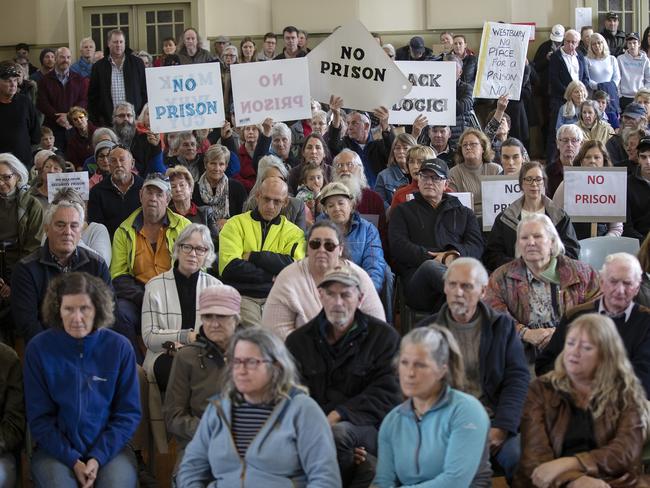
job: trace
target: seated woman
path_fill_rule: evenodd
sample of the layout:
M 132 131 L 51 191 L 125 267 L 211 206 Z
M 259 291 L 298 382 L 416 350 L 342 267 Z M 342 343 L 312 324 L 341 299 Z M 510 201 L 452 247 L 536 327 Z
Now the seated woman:
M 23 374 L 20 360 L 15 351 L 5 344 L 0 343 L 0 488 L 15 488 L 16 484 L 18 469 L 16 462 L 16 451 L 20 449 L 23 444 L 25 436 L 25 411 L 23 389 Z
M 167 431 L 175 437 L 177 444 L 177 467 L 182 459 L 185 447 L 194 435 L 202 415 L 208 404 L 208 399 L 219 391 L 218 387 L 225 364 L 225 352 L 239 322 L 241 297 L 237 290 L 227 285 L 205 287 L 199 296 L 198 308 L 201 324 L 196 341 L 177 351 L 175 355 L 164 400 L 164 414 Z
M 50 204 L 48 200 L 48 180 L 47 175 L 51 173 L 62 173 L 67 171 L 66 161 L 60 155 L 53 154 L 46 158 L 38 178 L 34 185 L 29 190 L 30 194 L 38 200 L 44 212 L 48 209 Z
M 584 141 L 600 141 L 604 146 L 614 134 L 614 130 L 608 122 L 602 119 L 602 112 L 597 101 L 593 100 L 586 100 L 579 106 L 579 116 L 577 124 L 584 134 Z
M 255 183 L 256 175 L 256 171 L 253 166 L 253 157 L 259 134 L 259 127 L 255 125 L 250 125 L 240 128 L 240 137 L 241 143 L 238 149 L 238 154 L 240 162 L 240 171 L 233 177 L 243 184 L 248 193 Z
M 215 259 L 214 247 L 208 228 L 200 224 L 191 224 L 184 229 L 174 243 L 172 254 L 174 262 L 173 268 L 153 278 L 146 284 L 142 308 L 142 337 L 147 350 L 143 366 L 149 378 L 155 378 L 161 392 L 166 390 L 168 380 L 172 364 L 173 356 L 164 353 L 164 344 L 169 341 L 179 346 L 193 343 L 197 338 L 201 321 L 197 312 L 200 294 L 203 289 L 220 284 L 219 280 L 202 271 L 213 263 Z
M 396 359 L 401 389 L 407 401 L 391 411 L 382 422 L 378 439 L 378 461 L 373 487 L 382 488 L 406 486 L 474 487 L 491 485 L 490 475 L 479 481 L 479 473 L 483 476 L 485 462 L 483 458 L 489 426 L 489 418 L 482 404 L 473 397 L 460 391 L 464 381 L 464 369 L 459 347 L 452 333 L 447 329 L 433 325 L 412 330 L 402 339 L 399 355 Z
M 583 143 L 572 165 L 577 166 L 597 168 L 608 167 L 613 167 L 606 149 L 602 142 L 595 140 L 589 140 Z M 599 223 L 597 227 L 597 235 L 600 236 L 606 235 L 611 236 L 621 236 L 623 231 L 623 222 L 612 222 L 610 223 Z M 591 223 L 575 223 L 573 224 L 578 239 L 582 239 L 591 237 Z M 564 209 L 564 181 L 562 181 L 553 196 L 553 203 L 558 207 Z
M 382 198 L 386 207 L 390 207 L 394 193 L 399 188 L 409 183 L 407 157 L 408 151 L 417 144 L 416 139 L 412 135 L 405 133 L 395 136 L 388 159 L 387 168 L 379 172 L 376 179 L 375 190 Z
M 534 380 L 530 386 L 521 424 L 522 455 L 513 485 L 517 488 L 533 486 L 602 487 L 622 488 L 640 486 L 641 456 L 650 417 L 646 395 L 629 362 L 620 336 L 612 320 L 600 314 L 585 314 L 570 324 L 562 352 L 556 361 L 554 370 Z
M 106 327 L 114 324 L 112 290 L 100 279 L 83 272 L 72 272 L 58 276 L 50 282 L 42 306 L 43 319 L 50 327 L 32 339 L 26 349 L 24 377 L 26 410 L 31 437 L 36 446 L 31 461 L 31 474 L 36 487 L 76 488 L 80 486 L 102 488 L 122 487 L 135 488 L 137 483 L 136 461 L 130 443 L 141 418 L 139 385 L 133 348 L 128 339 Z
M 518 333 L 524 344 L 529 362 L 534 360 L 537 349 L 541 350 L 548 344 L 557 325 L 566 311 L 577 305 L 595 299 L 599 292 L 599 282 L 598 273 L 589 265 L 565 256 L 564 246 L 552 221 L 547 215 L 535 213 L 522 218 L 517 226 L 517 242 L 516 259 L 496 269 L 490 277 L 485 296 L 485 302 L 499 312 L 507 313 L 515 320 Z
M 523 196 L 516 200 L 503 211 L 497 215 L 491 230 L 488 235 L 486 250 L 484 254 L 483 261 L 489 271 L 493 271 L 500 266 L 515 259 L 516 235 L 517 226 L 523 217 L 534 214 L 547 215 L 555 226 L 564 246 L 566 255 L 574 259 L 578 258 L 580 247 L 573 225 L 569 217 L 563 209 L 563 205 L 559 205 L 545 195 L 547 176 L 541 163 L 535 161 L 522 164 L 518 177 Z
M 346 260 L 344 256 L 345 250 L 343 233 L 337 225 L 328 220 L 322 220 L 315 223 L 310 229 L 307 235 L 306 257 L 302 260 L 289 265 L 277 275 L 263 310 L 262 325 L 273 330 L 277 335 L 284 339 L 294 330 L 313 319 L 321 311 L 322 307 L 317 286 L 328 270 L 341 265 L 351 266 L 361 279 L 361 288 L 364 298 L 359 308 L 363 312 L 385 321 L 386 317 L 381 301 L 368 274 L 357 265 Z
M 327 184 L 321 191 L 320 200 L 325 215 L 342 229 L 345 237 L 346 247 L 350 260 L 365 270 L 372 280 L 378 293 L 382 290 L 387 265 L 385 259 L 378 230 L 372 223 L 362 218 L 355 209 L 355 201 L 347 186 L 339 182 Z
M 96 129 L 94 125 L 88 119 L 88 112 L 84 107 L 74 106 L 68 110 L 67 119 L 72 127 L 67 131 L 66 138 L 67 136 L 65 153 L 66 159 L 71 162 L 77 170 L 81 170 L 86 159 L 93 154 L 92 137 Z
M 109 140 L 102 140 L 95 145 L 94 155 L 96 168 L 93 174 L 89 178 L 89 189 L 91 189 L 103 180 L 103 178 L 110 175 L 110 169 L 108 157 L 109 153 L 116 144 Z
M 322 136 L 316 133 L 312 133 L 304 139 L 300 153 L 300 164 L 290 169 L 288 175 L 288 185 L 290 194 L 295 196 L 300 184 L 300 177 L 305 165 L 312 164 L 316 164 L 322 167 L 326 183 L 332 180 L 332 173 L 331 158 L 328 147 Z
M 561 106 L 559 110 L 556 122 L 555 130 L 559 129 L 562 125 L 569 124 L 574 124 L 578 122 L 579 108 L 580 106 L 588 97 L 587 89 L 583 83 L 577 79 L 568 84 L 564 94 L 564 98 L 567 102 Z
M 177 478 L 177 486 L 247 486 L 256 487 L 285 486 L 326 488 L 342 486 L 331 428 L 321 408 L 298 384 L 297 371 L 283 342 L 272 333 L 259 327 L 252 327 L 238 332 L 230 342 L 224 384 L 217 398 L 209 403 L 192 441 L 187 445 Z

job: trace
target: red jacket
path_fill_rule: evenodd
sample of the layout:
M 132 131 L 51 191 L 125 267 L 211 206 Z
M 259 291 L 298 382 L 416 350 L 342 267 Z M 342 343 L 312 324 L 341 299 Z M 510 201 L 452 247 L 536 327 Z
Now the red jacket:
M 85 108 L 87 105 L 87 98 L 88 80 L 82 77 L 78 74 L 70 71 L 68 81 L 64 87 L 56 76 L 55 70 L 52 70 L 38 82 L 38 86 L 36 107 L 45 117 L 44 125 L 54 129 L 60 127 L 56 122 L 56 113 L 67 113 L 72 106 L 80 106 Z

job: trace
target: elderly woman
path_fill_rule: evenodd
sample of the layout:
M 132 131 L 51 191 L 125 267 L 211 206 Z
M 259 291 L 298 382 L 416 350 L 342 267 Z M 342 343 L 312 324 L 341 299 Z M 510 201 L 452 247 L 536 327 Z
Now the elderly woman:
M 598 273 L 589 265 L 565 256 L 563 244 L 552 221 L 547 215 L 535 213 L 522 218 L 517 226 L 517 244 L 516 259 L 496 269 L 491 276 L 486 290 L 485 301 L 496 310 L 508 314 L 515 320 L 518 333 L 525 346 L 529 361 L 534 360 L 537 349 L 541 350 L 548 344 L 557 325 L 565 312 L 575 306 L 594 299 L 599 293 L 599 282 Z
M 253 166 L 256 172 L 259 171 L 258 166 L 262 157 L 268 154 L 278 157 L 284 164 L 288 172 L 292 168 L 299 165 L 299 160 L 291 153 L 292 135 L 290 128 L 282 122 L 274 123 L 270 117 L 263 121 L 253 157 Z
M 609 108 L 616 113 L 620 113 L 619 94 L 619 87 L 621 76 L 618 62 L 615 56 L 610 55 L 608 43 L 606 39 L 599 33 L 593 33 L 590 38 L 589 46 L 586 58 L 587 66 L 587 74 L 589 79 L 588 86 L 591 92 L 598 90 L 606 91 L 610 95 Z
M 361 217 L 355 209 L 356 203 L 348 188 L 340 182 L 335 182 L 327 185 L 321 190 L 320 201 L 325 215 L 342 229 L 345 237 L 346 247 L 350 260 L 365 270 L 371 278 L 378 293 L 382 290 L 387 266 L 384 255 L 378 230 L 372 223 Z
M 94 173 L 89 179 L 89 187 L 92 188 L 103 180 L 103 178 L 110 175 L 109 155 L 110 151 L 117 145 L 115 143 L 109 140 L 101 140 L 95 147 L 94 155 L 96 164 L 96 168 Z
M 578 127 L 583 131 L 585 141 L 595 140 L 601 142 L 604 146 L 610 138 L 614 134 L 614 130 L 608 122 L 602 119 L 602 112 L 597 101 L 593 100 L 586 100 L 579 106 L 579 119 L 577 123 Z
M 62 173 L 67 171 L 67 166 L 65 160 L 59 155 L 54 154 L 47 157 L 44 162 L 38 180 L 35 185 L 29 189 L 30 194 L 38 200 L 44 211 L 49 207 L 48 186 L 48 180 L 47 175 L 53 173 Z
M 227 285 L 206 287 L 199 295 L 198 308 L 201 325 L 195 341 L 179 349 L 175 354 L 164 402 L 164 414 L 167 431 L 174 436 L 177 442 L 177 466 L 182 459 L 185 447 L 195 434 L 200 420 L 208 404 L 208 399 L 218 392 L 220 380 L 225 364 L 225 352 L 239 322 L 241 297 L 237 290 Z
M 225 486 L 278 487 L 282 486 L 309 487 L 324 487 L 342 486 L 331 429 L 321 408 L 298 384 L 297 371 L 283 342 L 272 333 L 259 327 L 252 327 L 238 332 L 230 342 L 224 383 L 218 397 L 209 404 L 200 422 L 195 436 L 187 446 L 177 479 L 178 486 Z
M 184 345 L 192 343 L 197 339 L 201 322 L 200 316 L 197 312 L 200 294 L 206 287 L 218 285 L 220 281 L 204 272 L 202 268 L 208 268 L 216 258 L 212 241 L 208 228 L 200 224 L 191 224 L 184 229 L 175 241 L 172 253 L 174 261 L 173 268 L 151 279 L 145 287 L 142 309 L 142 337 L 147 350 L 143 366 L 149 377 L 154 377 L 161 391 L 166 390 L 173 359 L 172 355 L 164 354 L 164 344 L 169 341 L 177 345 Z
M 170 152 L 176 155 L 168 157 L 165 163 L 167 167 L 172 167 L 178 165 L 185 166 L 190 172 L 196 182 L 205 171 L 203 155 L 198 153 L 196 137 L 191 131 L 184 131 L 177 134 L 177 138 L 170 142 Z
M 603 143 L 596 140 L 589 140 L 584 143 L 574 161 L 574 166 L 589 167 L 594 168 L 611 167 L 612 165 L 607 152 Z M 623 222 L 612 222 L 610 223 L 599 223 L 597 229 L 597 235 L 621 236 L 623 229 Z M 591 237 L 591 224 L 587 223 L 576 223 L 574 225 L 577 237 L 580 239 Z M 558 207 L 564 209 L 564 182 L 561 182 L 556 191 L 553 197 L 553 203 Z
M 474 197 L 474 211 L 477 217 L 481 216 L 482 209 L 481 202 L 481 187 L 480 176 L 497 175 L 502 172 L 502 166 L 492 162 L 494 156 L 490 142 L 483 132 L 477 129 L 470 128 L 464 131 L 460 137 L 457 152 L 455 156 L 456 165 L 449 171 L 449 187 L 455 192 L 471 192 Z
M 382 422 L 378 439 L 378 461 L 373 487 L 386 488 L 397 486 L 442 486 L 446 487 L 491 486 L 491 479 L 485 484 L 476 483 L 475 477 L 482 462 L 489 425 L 489 420 L 485 410 L 477 399 L 461 391 L 465 377 L 460 349 L 452 333 L 447 329 L 433 325 L 413 330 L 402 339 L 399 355 L 396 359 L 401 389 L 406 401 L 392 410 Z
M 73 163 L 76 169 L 81 170 L 86 159 L 93 154 L 92 137 L 96 129 L 94 125 L 88 119 L 88 112 L 84 107 L 74 106 L 69 109 L 67 116 L 67 120 L 72 126 L 67 132 L 66 136 L 67 140 L 65 154 L 67 160 Z
M 343 234 L 339 226 L 328 220 L 322 220 L 315 223 L 308 232 L 306 256 L 303 260 L 290 264 L 277 276 L 265 304 L 262 317 L 262 325 L 271 329 L 284 339 L 294 330 L 313 319 L 322 309 L 317 286 L 328 270 L 340 265 L 351 266 L 361 279 L 361 292 L 365 296 L 360 306 L 361 311 L 382 320 L 386 319 L 382 304 L 371 279 L 364 270 L 344 257 L 345 247 Z
M 316 133 L 313 133 L 305 138 L 300 152 L 301 156 L 300 164 L 294 167 L 289 170 L 287 183 L 291 194 L 296 195 L 300 183 L 300 178 L 306 164 L 319 165 L 323 168 L 324 179 L 325 183 L 329 182 L 332 177 L 331 159 L 327 145 L 322 136 Z
M 133 348 L 126 338 L 108 328 L 113 322 L 113 295 L 108 286 L 100 279 L 85 273 L 73 272 L 58 276 L 50 282 L 42 307 L 43 319 L 51 327 L 34 337 L 26 348 L 24 377 L 26 410 L 31 437 L 36 447 L 30 463 L 33 481 L 36 487 L 124 487 L 135 488 L 137 483 L 136 460 L 129 444 L 141 419 L 139 387 Z
M 184 31 L 177 48 L 177 54 L 182 65 L 189 64 L 204 63 L 214 61 L 214 56 L 207 50 L 202 48 L 202 41 L 196 29 L 191 26 Z
M 641 486 L 641 455 L 645 441 L 650 415 L 645 393 L 629 362 L 622 340 L 612 320 L 600 314 L 586 314 L 570 323 L 562 352 L 556 361 L 554 370 L 532 382 L 523 412 L 521 429 L 522 437 L 522 455 L 513 485 L 514 488 L 551 486 L 624 488 Z
M 580 80 L 574 80 L 568 84 L 564 94 L 564 98 L 567 102 L 561 106 L 559 110 L 555 128 L 557 131 L 562 125 L 569 124 L 574 124 L 578 122 L 579 108 L 582 103 L 587 100 L 588 94 L 585 86 Z
M 117 145 L 119 141 L 116 134 L 110 128 L 104 127 L 99 127 L 94 131 L 92 138 L 92 147 L 96 149 L 98 143 L 102 141 L 110 141 Z M 96 155 L 92 154 L 84 161 L 82 170 L 87 170 L 90 177 L 96 172 L 97 168 Z
M 547 215 L 555 226 L 564 246 L 566 255 L 574 259 L 578 258 L 580 247 L 574 228 L 569 217 L 563 209 L 563 205 L 559 205 L 545 195 L 545 187 L 547 179 L 543 166 L 538 162 L 528 162 L 523 165 L 518 177 L 523 196 L 516 200 L 497 216 L 488 237 L 486 249 L 482 260 L 490 272 L 515 259 L 516 235 L 517 227 L 522 218 L 535 214 Z
M 380 172 L 377 176 L 375 187 L 375 191 L 382 197 L 386 208 L 390 207 L 394 193 L 400 187 L 409 183 L 408 173 L 407 156 L 409 149 L 417 144 L 416 140 L 411 134 L 403 133 L 396 136 L 393 142 L 388 159 L 388 167 Z

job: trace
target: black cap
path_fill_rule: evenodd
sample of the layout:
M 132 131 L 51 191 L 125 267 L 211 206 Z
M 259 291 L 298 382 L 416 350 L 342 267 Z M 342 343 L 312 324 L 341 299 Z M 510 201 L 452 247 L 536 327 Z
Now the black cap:
M 605 18 L 607 20 L 613 19 L 615 20 L 619 20 L 619 16 L 618 13 L 612 12 L 608 12 Z
M 415 52 L 421 52 L 425 50 L 425 46 L 423 38 L 419 36 L 415 36 L 410 39 L 409 45 L 411 49 Z
M 644 138 L 639 141 L 639 142 L 637 146 L 637 153 L 644 151 L 650 150 L 650 138 Z
M 16 77 L 20 77 L 21 75 L 17 66 L 13 63 L 2 63 L 0 66 L 0 79 L 6 80 L 12 78 Z
M 626 42 L 631 40 L 635 40 L 639 41 L 640 39 L 639 34 L 635 32 L 631 32 L 629 33 L 628 33 L 625 40 L 626 40 Z
M 447 163 L 441 159 L 437 158 L 433 159 L 428 159 L 423 162 L 420 168 L 420 172 L 425 171 L 432 171 L 436 173 L 440 177 L 447 179 L 449 174 L 449 169 Z

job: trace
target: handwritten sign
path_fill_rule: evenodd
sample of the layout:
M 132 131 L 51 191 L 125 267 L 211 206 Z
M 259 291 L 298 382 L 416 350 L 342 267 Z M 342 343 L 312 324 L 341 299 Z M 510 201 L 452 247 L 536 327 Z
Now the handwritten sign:
M 482 35 L 476 82 L 474 86 L 474 97 L 478 98 L 495 99 L 508 93 L 510 100 L 520 100 L 520 95 L 530 32 L 530 28 L 526 26 L 491 22 L 485 22 Z
M 564 209 L 574 222 L 620 222 L 626 220 L 627 183 L 627 175 L 626 168 L 610 168 L 564 167 Z
M 482 200 L 483 230 L 490 231 L 498 214 L 504 210 L 513 202 L 522 196 L 521 189 L 518 180 L 510 175 L 500 175 L 496 176 L 481 176 L 481 194 Z
M 269 117 L 276 121 L 298 120 L 311 118 L 308 59 L 300 58 L 272 61 L 261 63 L 250 63 L 236 64 L 231 67 L 231 74 L 236 125 L 241 126 L 261 123 L 265 118 Z
M 412 124 L 418 115 L 426 115 L 430 125 L 455 125 L 456 121 L 456 62 L 449 62 L 397 61 L 396 64 L 412 85 L 409 95 L 393 105 L 389 113 L 389 122 L 397 124 Z
M 461 204 L 466 207 L 473 211 L 473 198 L 474 196 L 472 192 L 448 192 L 448 195 L 454 196 L 454 197 L 458 198 Z
M 225 115 L 220 68 L 218 63 L 201 63 L 199 64 L 146 68 L 147 89 L 151 130 L 155 133 L 165 133 L 208 128 L 221 127 L 225 121 Z
M 367 111 L 372 111 L 380 106 L 391 107 L 411 91 L 411 84 L 396 65 L 387 55 L 361 22 L 355 20 L 340 27 L 308 54 L 311 93 L 313 98 L 328 104 L 332 94 L 343 98 L 345 107 Z
M 47 175 L 48 198 L 48 202 L 51 203 L 59 190 L 67 188 L 72 188 L 78 192 L 86 202 L 89 198 L 89 177 L 87 171 L 82 171 L 80 172 L 52 173 Z

